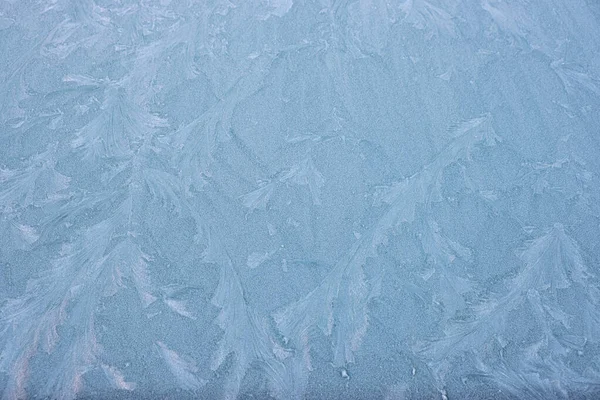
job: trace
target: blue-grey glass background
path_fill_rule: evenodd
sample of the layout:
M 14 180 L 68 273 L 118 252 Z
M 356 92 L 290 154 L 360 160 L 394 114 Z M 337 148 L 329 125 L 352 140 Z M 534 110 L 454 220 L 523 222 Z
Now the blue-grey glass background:
M 600 399 L 600 2 L 590 0 L 0 0 L 0 391 L 4 399 L 220 399 Z

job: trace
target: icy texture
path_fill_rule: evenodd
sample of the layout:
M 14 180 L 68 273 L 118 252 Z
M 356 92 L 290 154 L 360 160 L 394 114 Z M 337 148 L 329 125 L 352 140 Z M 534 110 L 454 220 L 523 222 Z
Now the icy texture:
M 364 399 L 535 399 L 600 398 L 600 2 L 593 0 L 181 0 L 0 0 L 0 393 L 3 399 L 189 398 Z

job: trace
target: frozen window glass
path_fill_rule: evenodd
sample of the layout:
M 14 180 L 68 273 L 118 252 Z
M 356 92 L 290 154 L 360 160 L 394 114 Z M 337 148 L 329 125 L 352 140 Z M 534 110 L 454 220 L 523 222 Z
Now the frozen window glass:
M 600 2 L 587 0 L 0 0 L 0 391 L 3 399 L 534 399 L 600 399 Z

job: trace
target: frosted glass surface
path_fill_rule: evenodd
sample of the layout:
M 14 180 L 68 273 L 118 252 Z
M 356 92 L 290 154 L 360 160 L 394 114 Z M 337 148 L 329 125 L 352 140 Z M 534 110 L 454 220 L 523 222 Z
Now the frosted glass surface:
M 7 399 L 599 399 L 600 391 L 600 2 L 589 0 L 0 0 L 0 394 Z

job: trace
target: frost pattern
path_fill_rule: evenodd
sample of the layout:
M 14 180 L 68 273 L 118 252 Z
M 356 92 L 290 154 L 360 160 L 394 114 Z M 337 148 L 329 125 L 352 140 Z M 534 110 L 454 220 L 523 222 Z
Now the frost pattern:
M 599 6 L 592 1 L 414 0 L 318 0 L 104 1 L 100 0 L 23 2 L 10 0 L 0 3 L 0 392 L 4 399 L 42 398 L 63 399 L 126 397 L 273 398 L 281 399 L 336 398 L 597 398 L 600 394 L 600 288 L 599 284 L 600 190 L 597 134 L 600 123 Z
M 588 341 L 597 341 L 595 334 L 600 318 L 595 290 L 589 286 L 590 273 L 584 263 L 577 246 L 565 232 L 562 224 L 556 224 L 543 235 L 531 241 L 518 254 L 525 266 L 512 281 L 507 293 L 497 295 L 475 306 L 470 321 L 456 321 L 448 326 L 442 339 L 427 345 L 425 351 L 431 359 L 442 362 L 455 352 L 476 351 L 489 341 L 494 339 L 502 349 L 510 345 L 510 332 L 505 331 L 512 313 L 522 308 L 527 308 L 536 320 L 541 337 L 529 347 L 515 365 L 510 365 L 508 360 L 502 360 L 500 373 L 505 379 L 512 374 L 514 381 L 508 380 L 507 384 L 517 387 L 515 393 L 525 393 L 528 385 L 539 385 L 539 390 L 533 390 L 530 394 L 542 397 L 543 393 L 554 396 L 553 385 L 557 385 L 564 397 L 568 397 L 567 388 L 563 388 L 564 374 L 572 375 L 567 381 L 574 385 L 586 385 L 594 381 L 585 379 L 577 379 L 577 373 L 570 370 L 562 358 L 568 355 L 571 350 L 581 350 Z M 584 296 L 575 315 L 564 309 L 559 298 L 562 292 L 569 290 L 583 291 Z M 537 372 L 528 377 L 521 377 L 517 371 L 529 370 L 535 364 L 544 365 L 543 372 Z M 582 321 L 577 328 L 571 323 L 575 320 Z

